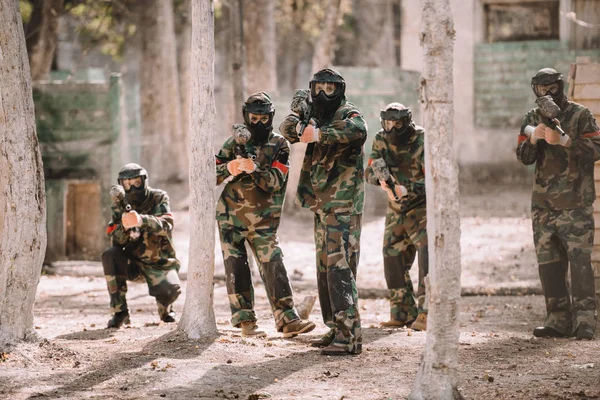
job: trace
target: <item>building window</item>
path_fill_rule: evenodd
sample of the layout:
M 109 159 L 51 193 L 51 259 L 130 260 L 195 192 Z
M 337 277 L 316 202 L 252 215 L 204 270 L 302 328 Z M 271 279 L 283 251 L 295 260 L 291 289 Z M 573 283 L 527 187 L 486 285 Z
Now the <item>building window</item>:
M 518 41 L 533 40 L 548 40 L 559 39 L 559 1 L 536 1 L 538 0 L 516 2 L 504 0 L 483 0 L 485 13 L 486 27 L 486 42 Z

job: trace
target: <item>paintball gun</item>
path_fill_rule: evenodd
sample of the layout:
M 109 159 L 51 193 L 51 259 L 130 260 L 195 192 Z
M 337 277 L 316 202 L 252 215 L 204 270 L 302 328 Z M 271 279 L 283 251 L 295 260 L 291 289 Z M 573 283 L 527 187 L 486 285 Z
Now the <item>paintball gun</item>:
M 379 158 L 372 161 L 371 166 L 377 179 L 381 181 L 384 181 L 387 186 L 392 192 L 395 201 L 400 201 L 402 197 L 398 195 L 395 190 L 396 183 L 391 175 L 389 170 L 383 158 Z
M 256 155 L 249 152 L 246 145 L 251 137 L 251 133 L 244 124 L 233 124 L 233 134 L 235 143 L 234 150 L 236 157 L 241 158 L 248 158 L 252 160 L 256 160 Z
M 554 130 L 560 132 L 561 136 L 560 144 L 563 145 L 567 142 L 569 138 L 561 127 L 557 124 L 555 118 L 560 114 L 560 108 L 554 101 L 550 95 L 546 95 L 535 99 L 538 106 L 538 113 L 542 119 L 543 123 Z M 525 134 L 531 136 L 536 128 L 531 125 L 527 125 L 524 129 Z
M 110 189 L 109 193 L 114 204 L 118 205 L 122 213 L 124 207 L 124 212 L 130 212 L 132 209 L 131 205 L 126 202 L 125 192 L 124 188 L 120 185 L 112 185 Z M 129 235 L 132 240 L 136 240 L 140 237 L 141 233 L 138 227 L 134 227 L 129 230 Z
M 313 114 L 312 99 L 310 92 L 310 90 L 304 89 L 296 89 L 292 101 L 291 110 L 299 116 L 300 120 L 300 127 L 298 137 L 302 136 L 306 127 L 314 116 Z

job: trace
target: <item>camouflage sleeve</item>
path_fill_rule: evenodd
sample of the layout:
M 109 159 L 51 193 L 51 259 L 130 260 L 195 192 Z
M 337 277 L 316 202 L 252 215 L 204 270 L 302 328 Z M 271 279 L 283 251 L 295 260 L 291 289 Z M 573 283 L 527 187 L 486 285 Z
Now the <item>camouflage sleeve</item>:
M 172 232 L 174 224 L 173 217 L 171 213 L 168 194 L 164 193 L 157 207 L 155 207 L 152 214 L 141 214 L 142 222 L 141 229 L 142 229 L 151 234 L 162 236 L 168 235 Z
M 233 148 L 233 142 L 234 138 L 230 137 L 224 143 L 220 151 L 216 156 L 216 186 L 220 185 L 225 179 L 231 175 L 227 168 L 227 163 L 235 158 Z
M 121 203 L 113 202 L 111 206 L 111 220 L 108 225 L 106 229 L 106 233 L 111 239 L 112 244 L 118 246 L 123 246 L 128 242 L 129 236 L 125 231 L 121 223 L 121 218 L 123 211 L 123 206 Z
M 270 166 L 269 166 L 264 169 L 256 169 L 250 176 L 259 188 L 266 192 L 270 193 L 275 192 L 283 188 L 288 176 L 288 172 L 290 167 L 289 159 L 290 149 L 288 140 L 282 140 L 282 143 L 277 153 L 276 153 Z
M 383 157 L 383 149 L 385 145 L 383 141 L 377 133 L 373 141 L 372 148 L 368 161 L 368 165 L 365 171 L 365 178 L 367 182 L 373 185 L 380 185 L 379 181 L 376 177 L 372 167 L 371 168 L 371 163 L 375 160 Z
M 522 124 L 519 136 L 518 137 L 518 143 L 516 151 L 516 155 L 518 160 L 525 165 L 530 165 L 534 163 L 537 159 L 537 152 L 538 144 L 532 144 L 527 136 L 524 131 L 525 127 L 530 124 L 529 118 L 530 112 L 524 118 Z
M 296 126 L 300 120 L 297 116 L 293 114 L 289 114 L 283 121 L 280 125 L 279 128 L 280 133 L 291 143 L 295 143 L 299 141 L 298 135 L 296 131 Z
M 600 129 L 595 119 L 587 107 L 582 113 L 578 121 L 578 137 L 572 139 L 572 148 L 573 154 L 583 158 L 593 160 L 593 162 L 600 160 Z
M 335 120 L 329 125 L 321 127 L 321 136 L 320 141 L 325 144 L 342 143 L 348 143 L 357 140 L 362 140 L 366 139 L 367 133 L 367 125 L 362 115 L 356 110 L 351 110 L 346 117 L 340 120 Z

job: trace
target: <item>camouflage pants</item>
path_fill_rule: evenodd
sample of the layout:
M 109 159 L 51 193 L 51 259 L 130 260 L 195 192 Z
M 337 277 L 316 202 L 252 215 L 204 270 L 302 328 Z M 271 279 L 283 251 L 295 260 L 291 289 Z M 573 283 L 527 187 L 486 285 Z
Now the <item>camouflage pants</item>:
M 129 257 L 122 247 L 112 246 L 102 253 L 102 263 L 110 297 L 110 309 L 112 313 L 115 313 L 128 310 L 126 298 L 127 288 L 127 280 L 136 281 L 141 281 L 145 280 L 149 288 L 149 295 L 156 298 L 157 304 L 159 308 L 159 314 L 166 308 L 176 300 L 181 293 L 180 282 L 177 269 L 170 269 L 166 270 L 145 265 L 129 258 Z
M 389 209 L 386 215 L 383 250 L 384 262 L 384 271 L 387 284 L 390 294 L 390 319 L 408 322 L 414 320 L 419 312 L 426 312 L 425 299 L 425 278 L 428 273 L 428 242 L 426 230 L 426 209 L 424 206 L 402 213 Z M 418 250 L 418 257 L 419 273 L 418 277 L 417 302 L 415 302 L 415 293 L 409 272 Z
M 594 237 L 594 229 L 593 208 L 590 206 L 585 208 L 566 210 L 532 209 L 533 232 L 540 277 L 546 302 L 547 316 L 544 325 L 555 329 L 564 334 L 570 335 L 581 325 L 586 325 L 594 328 L 596 323 L 596 312 L 594 279 L 591 259 Z M 572 300 L 569 295 L 567 274 L 569 265 L 571 269 L 571 288 Z
M 319 299 L 323 318 L 325 324 L 336 331 L 336 336 L 332 344 L 345 347 L 348 352 L 353 353 L 358 352 L 362 344 L 361 326 L 358 305 L 358 294 L 356 282 L 356 276 L 360 250 L 360 240 L 362 215 L 316 213 L 314 219 L 314 228 L 317 264 L 317 279 Z
M 283 262 L 283 257 L 276 232 L 271 229 L 249 229 L 236 226 L 227 222 L 219 221 L 218 223 L 226 276 L 226 282 L 232 316 L 231 322 L 233 326 L 239 327 L 242 321 L 257 321 L 253 308 L 254 304 L 254 291 L 245 243 L 247 240 L 259 265 L 259 271 L 267 293 L 278 331 L 282 331 L 284 326 L 290 322 L 299 319 L 294 306 L 292 289 Z

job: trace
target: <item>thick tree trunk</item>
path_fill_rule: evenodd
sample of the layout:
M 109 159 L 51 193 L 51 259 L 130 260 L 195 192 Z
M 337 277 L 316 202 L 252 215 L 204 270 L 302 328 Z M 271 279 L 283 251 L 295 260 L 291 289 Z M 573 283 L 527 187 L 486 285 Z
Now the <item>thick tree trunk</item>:
M 142 128 L 142 164 L 148 171 L 152 186 L 167 190 L 175 204 L 187 190 L 187 155 L 181 122 L 181 108 L 175 34 L 173 20 L 172 0 L 149 0 L 143 8 L 140 22 L 143 50 L 140 85 Z
M 392 0 L 382 0 L 375 2 L 371 0 L 354 0 L 353 5 L 354 12 L 357 20 L 357 44 L 355 65 L 359 66 L 374 67 L 392 67 L 396 66 L 396 57 L 394 40 L 393 8 Z
M 58 19 L 63 9 L 64 0 L 32 0 L 33 11 L 29 22 L 26 29 L 26 42 L 29 59 L 31 74 L 33 81 L 49 79 L 49 75 L 51 68 L 58 40 Z
M 427 295 L 429 309 L 426 346 L 413 389 L 408 399 L 414 400 L 453 399 L 462 399 L 457 387 L 458 348 L 459 340 L 460 258 L 460 227 L 458 185 L 458 170 L 453 149 L 453 42 L 455 34 L 449 0 L 422 0 L 422 15 L 421 44 L 423 48 L 423 69 L 421 83 L 421 99 L 424 104 L 425 149 L 427 204 L 427 223 L 430 267 Z
M 242 16 L 243 14 L 243 0 L 231 0 L 229 9 L 230 25 L 230 43 L 231 81 L 233 92 L 233 115 L 237 116 L 241 106 L 247 97 L 246 88 L 246 80 L 244 67 L 245 57 L 244 32 Z
M 187 153 L 187 143 L 189 143 L 189 126 L 190 104 L 190 76 L 191 40 L 191 9 L 190 0 L 185 0 L 182 7 L 185 15 L 181 19 L 180 32 L 177 39 L 178 50 L 179 82 L 179 90 L 181 107 L 182 137 L 183 147 Z M 188 152 L 183 162 L 184 174 L 189 169 L 189 154 Z
M 245 64 L 246 88 L 249 94 L 261 91 L 265 91 L 271 95 L 275 94 L 277 87 L 276 56 L 275 13 L 275 0 L 253 0 L 251 6 L 246 6 L 242 8 L 243 16 L 243 31 L 245 47 Z
M 192 48 L 191 71 L 191 97 L 192 111 L 190 115 L 191 152 L 190 179 L 191 202 L 190 211 L 192 223 L 190 241 L 190 253 L 186 297 L 183 314 L 179 326 L 191 338 L 211 338 L 218 335 L 213 308 L 213 288 L 215 229 L 214 211 L 215 207 L 214 195 L 216 178 L 215 161 L 213 150 L 213 138 L 216 112 L 214 98 L 214 0 L 192 0 Z
M 315 72 L 332 65 L 332 61 L 334 50 L 334 46 L 336 42 L 338 22 L 341 0 L 329 0 L 326 11 L 324 26 L 316 45 L 312 61 L 312 71 Z
M 17 0 L 0 2 L 0 83 L 0 155 L 0 352 L 5 351 L 13 342 L 23 339 L 33 331 L 33 306 L 47 241 L 46 232 L 46 208 L 42 160 L 36 132 L 30 73 L 23 29 Z

